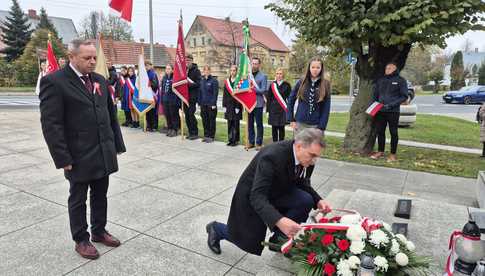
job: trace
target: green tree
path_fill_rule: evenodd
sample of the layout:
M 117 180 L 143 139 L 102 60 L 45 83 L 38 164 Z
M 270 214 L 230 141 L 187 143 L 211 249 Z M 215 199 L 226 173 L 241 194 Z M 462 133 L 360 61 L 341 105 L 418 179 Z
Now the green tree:
M 478 64 L 474 64 L 472 68 L 472 76 L 475 77 L 476 77 L 478 73 L 478 69 L 479 69 L 477 65 Z
M 485 85 L 485 62 L 482 62 L 482 63 L 479 69 L 478 74 L 478 85 Z
M 16 66 L 17 70 L 17 80 L 19 85 L 31 85 L 36 83 L 37 77 L 39 73 L 39 60 L 38 56 L 39 50 L 47 50 L 47 43 L 50 30 L 44 29 L 38 29 L 32 34 L 32 38 L 29 43 L 28 43 L 22 56 L 15 61 Z M 57 59 L 66 56 L 66 50 L 63 45 L 61 40 L 56 37 L 55 35 L 51 35 L 51 41 L 54 53 Z
M 463 63 L 463 55 L 461 51 L 457 51 L 453 57 L 450 70 L 450 74 L 451 80 L 450 89 L 453 90 L 458 90 L 464 86 L 465 86 L 465 71 Z
M 99 11 L 92 11 L 88 16 L 84 17 L 81 23 L 80 34 L 84 34 L 83 35 L 85 39 L 95 39 L 100 32 L 104 38 L 111 38 L 118 41 L 133 41 L 133 37 L 131 25 L 120 19 L 120 17 L 112 15 L 105 16 L 103 12 Z
M 31 34 L 30 27 L 30 23 L 28 23 L 28 19 L 21 9 L 17 1 L 18 0 L 12 0 L 12 5 L 8 15 L 3 23 L 0 28 L 2 35 L 2 41 L 6 46 L 2 53 L 6 54 L 5 59 L 10 62 L 16 59 L 21 56 L 27 43 L 29 42 Z
M 385 64 L 390 61 L 396 61 L 400 70 L 404 67 L 409 53 L 414 43 L 444 47 L 446 38 L 457 33 L 463 33 L 471 29 L 483 29 L 481 13 L 485 12 L 485 3 L 480 0 L 469 0 L 459 1 L 445 0 L 411 1 L 389 0 L 384 1 L 370 0 L 351 1 L 347 0 L 309 0 L 305 1 L 295 0 L 282 0 L 266 6 L 292 28 L 302 35 L 306 40 L 318 45 L 332 45 L 336 51 L 341 53 L 350 48 L 358 59 L 356 69 L 360 79 L 359 93 L 350 110 L 350 121 L 347 127 L 344 143 L 344 148 L 353 152 L 367 153 L 371 151 L 375 142 L 375 131 L 372 127 L 372 119 L 364 112 L 372 100 L 371 94 L 373 81 L 384 75 Z
M 301 35 L 297 35 L 297 38 L 294 40 L 292 45 L 289 63 L 289 68 L 291 75 L 295 78 L 300 78 L 304 74 L 309 61 L 312 57 L 319 56 L 324 56 L 323 47 L 319 47 L 311 42 L 307 42 Z
M 59 37 L 58 34 L 58 33 L 55 27 L 48 17 L 46 10 L 42 7 L 41 6 L 40 13 L 40 20 L 36 28 L 37 29 L 46 29 L 48 30 L 57 37 Z
M 428 77 L 428 78 L 434 82 L 433 94 L 434 93 L 438 93 L 440 85 L 443 80 L 444 76 L 444 71 L 439 68 L 435 69 L 429 72 Z
M 401 72 L 401 75 L 408 80 L 417 85 L 426 85 L 428 81 L 428 77 L 427 72 L 431 71 L 432 59 L 432 55 L 438 53 L 439 48 L 435 46 L 424 46 L 414 45 L 409 53 L 405 66 Z

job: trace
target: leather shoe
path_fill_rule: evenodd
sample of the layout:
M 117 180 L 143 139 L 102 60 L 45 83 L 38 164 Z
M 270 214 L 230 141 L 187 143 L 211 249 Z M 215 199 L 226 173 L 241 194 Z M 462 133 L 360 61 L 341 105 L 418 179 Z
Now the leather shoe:
M 97 250 L 93 244 L 88 240 L 84 240 L 86 241 L 82 241 L 77 243 L 76 242 L 75 251 L 84 258 L 93 260 L 99 258 L 99 254 Z
M 92 241 L 94 242 L 98 242 L 110 247 L 116 247 L 120 246 L 121 242 L 115 237 L 106 231 L 101 235 L 97 235 L 93 234 L 91 238 Z
M 208 236 L 208 241 L 207 241 L 209 249 L 214 253 L 219 255 L 220 253 L 221 255 L 220 241 L 214 228 L 215 221 L 212 222 L 206 225 L 206 229 Z
M 189 140 L 195 140 L 199 139 L 199 136 L 195 135 L 191 135 L 186 138 Z

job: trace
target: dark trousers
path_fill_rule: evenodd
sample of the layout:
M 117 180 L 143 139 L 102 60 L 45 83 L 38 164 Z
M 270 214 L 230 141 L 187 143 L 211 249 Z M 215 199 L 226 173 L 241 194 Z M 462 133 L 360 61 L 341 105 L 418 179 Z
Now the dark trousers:
M 272 202 L 273 206 L 281 213 L 286 217 L 298 223 L 306 222 L 308 218 L 309 213 L 314 205 L 314 200 L 310 194 L 298 188 L 294 188 L 291 192 L 282 197 L 279 198 Z M 216 222 L 214 226 L 215 226 L 215 230 L 220 240 L 226 240 L 232 242 L 229 235 L 227 225 L 222 223 Z M 286 236 L 276 227 L 272 230 L 274 230 L 275 235 Z M 252 229 L 248 229 L 249 232 Z
M 257 107 L 249 114 L 248 119 L 248 125 L 249 123 L 248 129 L 249 143 L 253 145 L 256 143 L 258 145 L 262 145 L 263 141 L 264 128 L 263 127 L 263 107 Z M 254 122 L 256 122 L 257 129 L 257 133 L 255 138 Z
M 185 116 L 185 119 L 189 134 L 189 136 L 198 136 L 198 129 L 197 120 L 195 116 L 196 106 L 196 101 L 194 100 L 190 100 L 189 102 L 189 106 L 183 105 L 184 112 Z
M 132 122 L 131 112 L 130 111 L 126 111 L 125 109 L 124 113 L 125 117 L 125 122 L 129 123 L 133 123 Z
M 157 107 L 153 108 L 149 111 L 146 114 L 147 128 L 153 129 L 157 129 L 158 127 L 158 120 Z
M 77 242 L 88 240 L 90 236 L 87 230 L 88 226 L 86 216 L 86 205 L 88 186 L 90 191 L 89 195 L 90 203 L 90 212 L 91 233 L 93 234 L 100 235 L 104 233 L 107 220 L 107 198 L 106 196 L 109 184 L 109 175 L 100 179 L 84 182 L 74 182 L 70 181 L 69 197 L 68 202 L 68 209 L 71 231 L 73 240 Z
M 385 136 L 386 127 L 389 126 L 389 131 L 391 135 L 391 154 L 396 154 L 397 150 L 398 140 L 398 126 L 400 114 L 399 112 L 380 112 L 376 114 L 375 121 L 375 125 L 377 134 L 378 146 L 378 151 L 383 153 L 385 149 L 386 135 Z
M 164 110 L 167 122 L 167 128 L 170 130 L 177 130 L 177 132 L 180 128 L 180 121 L 179 108 L 178 106 L 174 104 L 167 103 L 165 104 L 164 105 Z
M 228 142 L 231 143 L 239 143 L 240 139 L 240 121 L 236 119 L 237 120 L 227 120 L 228 126 Z
M 285 126 L 272 126 L 272 136 L 273 142 L 282 141 L 285 139 Z
M 212 109 L 212 106 L 203 105 L 202 107 L 201 105 L 201 114 L 204 131 L 204 137 L 211 138 L 215 138 L 216 127 L 217 109 L 217 108 Z

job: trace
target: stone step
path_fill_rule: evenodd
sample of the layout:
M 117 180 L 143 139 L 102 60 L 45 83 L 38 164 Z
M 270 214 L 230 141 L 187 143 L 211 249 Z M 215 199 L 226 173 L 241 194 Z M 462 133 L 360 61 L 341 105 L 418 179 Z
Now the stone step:
M 355 192 L 344 190 L 338 189 L 334 189 L 325 197 L 325 201 L 329 203 L 332 208 L 344 208 L 348 202 L 352 197 L 354 193 Z
M 434 201 L 369 191 L 365 190 L 358 190 L 353 193 L 352 198 L 346 203 L 345 208 L 359 211 L 361 215 L 385 221 L 390 224 L 394 223 L 403 222 L 408 223 L 408 238 L 415 243 L 418 253 L 433 257 L 433 269 L 438 276 L 443 270 L 448 251 L 448 244 L 451 233 L 455 230 L 461 230 L 468 219 L 468 214 L 467 207 L 462 205 L 449 204 L 444 202 Z M 394 217 L 394 213 L 397 205 L 397 200 L 403 198 L 412 199 L 411 218 L 408 220 Z

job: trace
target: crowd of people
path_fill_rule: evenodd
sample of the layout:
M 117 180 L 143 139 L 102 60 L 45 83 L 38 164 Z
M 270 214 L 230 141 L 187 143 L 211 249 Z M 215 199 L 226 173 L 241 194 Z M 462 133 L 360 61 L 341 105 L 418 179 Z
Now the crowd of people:
M 276 142 L 285 140 L 285 126 L 289 124 L 294 129 L 295 133 L 306 128 L 317 128 L 324 131 L 328 122 L 330 110 L 330 82 L 324 78 L 325 74 L 323 60 L 319 58 L 315 58 L 309 61 L 304 77 L 292 88 L 290 82 L 286 80 L 283 68 L 277 68 L 273 80 L 268 82 L 268 76 L 260 70 L 261 66 L 261 60 L 255 56 L 251 62 L 254 87 L 256 94 L 256 106 L 248 115 L 248 149 L 254 148 L 259 151 L 263 145 L 264 130 L 263 119 L 264 109 L 268 113 L 267 122 L 272 128 L 272 140 Z M 151 62 L 147 61 L 145 65 L 154 97 L 155 106 L 146 116 L 146 130 L 150 132 L 158 131 L 158 116 L 164 116 L 166 123 L 159 131 L 170 137 L 180 136 L 181 122 L 179 110 L 183 109 L 186 124 L 188 131 L 187 136 L 189 140 L 199 139 L 199 126 L 195 114 L 198 104 L 202 120 L 203 134 L 203 142 L 211 143 L 215 139 L 217 115 L 218 111 L 219 81 L 212 75 L 210 65 L 205 65 L 200 72 L 198 65 L 194 63 L 192 55 L 186 55 L 189 84 L 189 94 L 188 105 L 183 104 L 172 88 L 173 68 L 170 64 L 166 65 L 164 74 L 157 75 Z M 120 73 L 116 74 L 116 69 L 111 66 L 108 84 L 116 88 L 114 98 L 119 99 L 125 118 L 123 127 L 140 128 L 140 118 L 133 106 L 133 97 L 136 81 L 135 67 L 121 67 Z M 243 118 L 244 107 L 231 92 L 237 72 L 237 65 L 232 65 L 223 89 L 222 102 L 224 117 L 227 121 L 228 146 L 235 146 L 241 143 L 240 122 Z

